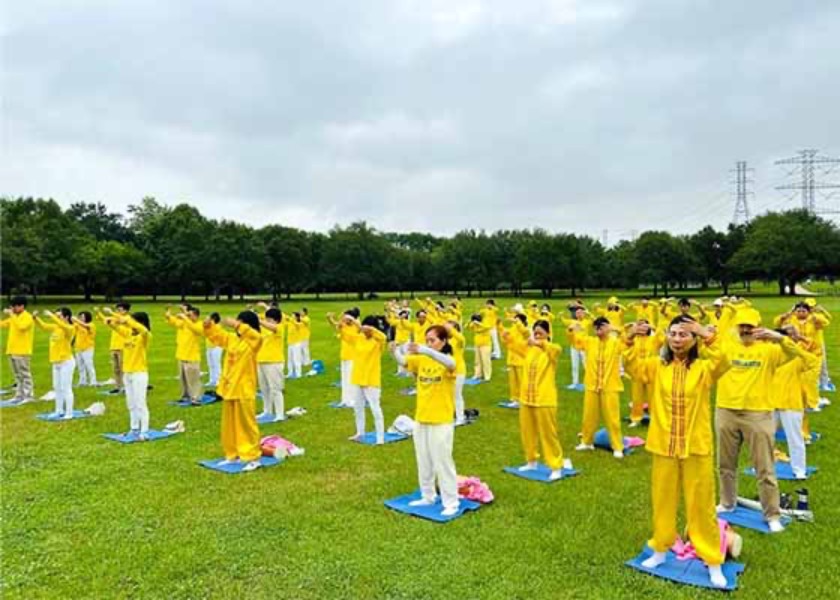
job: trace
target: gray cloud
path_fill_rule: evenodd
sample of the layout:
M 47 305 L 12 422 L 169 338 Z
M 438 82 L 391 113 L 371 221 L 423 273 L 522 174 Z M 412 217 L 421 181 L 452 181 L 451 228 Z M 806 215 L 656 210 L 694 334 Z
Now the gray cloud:
M 187 200 L 209 215 L 257 224 L 276 222 L 317 230 L 363 218 L 382 229 L 452 232 L 464 227 L 493 229 L 541 226 L 598 235 L 609 228 L 611 240 L 652 227 L 689 232 L 708 222 L 723 227 L 733 212 L 729 170 L 739 158 L 756 167 L 755 210 L 797 205 L 773 190 L 785 174 L 771 162 L 807 145 L 840 154 L 833 112 L 840 103 L 836 75 L 840 70 L 840 5 L 826 0 L 807 3 L 751 0 L 745 2 L 546 0 L 523 3 L 471 0 L 269 3 L 184 2 L 33 2 L 9 4 L 3 29 L 4 157 L 0 170 L 4 194 L 52 196 L 64 204 L 79 200 L 102 201 L 118 211 L 147 194 L 169 203 Z

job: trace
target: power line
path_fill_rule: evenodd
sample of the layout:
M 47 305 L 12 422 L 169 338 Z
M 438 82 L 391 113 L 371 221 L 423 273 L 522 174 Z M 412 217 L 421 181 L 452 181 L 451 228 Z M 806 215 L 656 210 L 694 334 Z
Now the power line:
M 786 175 L 792 177 L 798 175 L 800 180 L 798 183 L 793 183 L 777 186 L 777 190 L 784 191 L 799 192 L 804 210 L 814 214 L 840 214 L 840 210 L 817 206 L 816 199 L 817 192 L 825 199 L 832 197 L 833 193 L 824 191 L 840 189 L 840 184 L 830 182 L 818 181 L 815 175 L 815 167 L 819 168 L 822 175 L 827 175 L 834 171 L 840 164 L 840 159 L 820 155 L 817 149 L 805 149 L 799 151 L 797 156 L 775 161 L 775 165 L 793 166 L 793 169 Z
M 732 224 L 737 225 L 747 223 L 750 219 L 750 212 L 748 204 L 748 196 L 753 194 L 748 188 L 748 184 L 753 183 L 753 180 L 747 177 L 748 173 L 755 171 L 752 169 L 748 169 L 746 161 L 737 161 L 735 170 L 736 178 L 733 182 L 736 187 L 735 193 L 736 197 L 736 201 L 735 208 L 732 220 Z

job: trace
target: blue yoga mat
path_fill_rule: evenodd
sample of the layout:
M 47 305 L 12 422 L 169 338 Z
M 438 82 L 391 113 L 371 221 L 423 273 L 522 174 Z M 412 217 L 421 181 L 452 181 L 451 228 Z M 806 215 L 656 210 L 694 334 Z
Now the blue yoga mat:
M 797 480 L 794 476 L 791 464 L 787 462 L 777 461 L 775 464 L 776 477 L 780 480 L 791 481 Z M 808 466 L 806 469 L 806 478 L 808 478 L 818 470 L 817 467 Z M 745 474 L 755 477 L 756 473 L 755 469 L 752 466 L 744 470 Z
M 412 396 L 416 395 L 417 391 L 415 387 L 411 387 L 407 388 L 404 388 L 400 390 L 399 389 L 399 394 L 405 396 Z
M 16 407 L 25 403 L 21 400 L 17 399 L 9 399 L 7 400 L 0 401 L 0 408 Z
M 501 401 L 496 405 L 502 408 L 513 409 L 517 410 L 518 408 L 519 410 L 519 404 L 512 401 Z
M 784 429 L 777 429 L 775 435 L 775 441 L 782 443 L 786 443 L 787 441 L 786 435 Z M 812 444 L 817 441 L 821 438 L 821 434 L 816 432 L 810 432 L 810 440 Z
M 64 421 L 63 414 L 54 413 L 43 413 L 36 415 L 36 419 L 37 418 L 44 421 L 53 422 L 57 422 Z M 93 416 L 82 410 L 73 410 L 73 416 L 71 420 L 86 418 Z
M 328 407 L 340 409 L 341 408 L 347 408 L 352 409 L 353 407 L 352 406 L 344 405 L 339 401 L 336 401 L 329 403 Z
M 198 464 L 212 470 L 229 474 L 241 474 L 243 468 L 247 463 L 242 461 L 238 461 L 225 465 L 219 465 L 225 459 L 202 460 Z M 278 465 L 281 461 L 272 457 L 261 456 L 259 460 L 262 468 L 272 467 Z
M 597 448 L 613 452 L 610 442 L 609 435 L 605 427 L 595 433 L 593 437 L 593 445 Z M 627 437 L 623 437 L 623 442 L 624 446 L 623 451 L 625 455 L 631 454 L 634 449 L 629 446 Z
M 555 480 L 550 480 L 551 469 L 540 462 L 536 470 L 528 471 L 519 471 L 517 467 L 505 467 L 503 471 L 512 475 L 528 480 L 546 483 L 556 483 L 565 479 L 578 475 L 580 471 L 576 469 L 562 469 L 563 478 Z
M 139 435 L 139 431 L 119 434 L 115 433 L 110 433 L 102 434 L 102 436 L 110 440 L 125 444 L 140 442 Z M 168 438 L 178 434 L 175 432 L 152 430 L 147 431 L 148 441 L 155 441 Z
M 639 555 L 624 564 L 638 571 L 674 582 L 703 588 L 733 591 L 737 588 L 738 583 L 737 578 L 745 569 L 745 564 L 728 561 L 722 565 L 722 570 L 728 585 L 724 588 L 714 588 L 709 579 L 708 567 L 699 559 L 678 560 L 672 552 L 668 552 L 666 562 L 654 569 L 644 568 L 641 563 L 652 554 L 652 550 L 646 546 Z
M 464 385 L 471 386 L 480 385 L 488 382 L 483 379 L 468 378 L 464 380 Z
M 734 526 L 738 526 L 767 534 L 771 533 L 764 518 L 762 512 L 741 506 L 736 506 L 734 510 L 717 513 L 718 518 L 725 520 Z M 790 518 L 782 516 L 781 521 L 785 526 L 791 522 Z
M 273 415 L 267 415 L 265 416 L 259 415 L 256 420 L 258 424 L 263 425 L 271 424 L 276 423 L 285 422 L 289 418 L 279 420 L 275 420 L 277 416 Z
M 440 498 L 437 499 L 434 505 L 414 507 L 408 505 L 411 501 L 420 499 L 421 495 L 419 489 L 417 491 L 385 501 L 384 505 L 389 508 L 396 511 L 436 522 L 443 523 L 451 521 L 460 517 L 467 512 L 478 510 L 482 505 L 477 502 L 465 499 L 460 499 L 460 503 L 458 511 L 455 515 L 447 517 L 441 515 L 443 508 Z
M 198 406 L 194 405 L 188 400 L 182 400 L 169 402 L 170 405 L 177 406 L 183 408 L 188 408 L 209 405 L 218 402 L 219 400 L 217 396 L 210 394 L 204 394 L 200 400 L 200 404 Z
M 385 444 L 403 441 L 410 438 L 408 436 L 401 434 L 385 432 L 384 439 Z M 376 445 L 376 432 L 367 432 L 356 442 L 366 445 Z

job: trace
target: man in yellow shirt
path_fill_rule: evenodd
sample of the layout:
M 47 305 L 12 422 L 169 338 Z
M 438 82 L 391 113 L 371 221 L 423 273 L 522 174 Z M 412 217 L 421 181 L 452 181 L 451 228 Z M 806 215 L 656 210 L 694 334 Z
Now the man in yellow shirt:
M 78 318 L 73 317 L 75 329 L 74 349 L 79 377 L 78 383 L 79 387 L 89 386 L 94 387 L 98 385 L 96 375 L 94 360 L 95 340 L 97 331 L 91 313 L 87 311 L 81 311 Z
M 502 357 L 498 331 L 497 329 L 498 315 L 499 310 L 493 299 L 488 299 L 485 304 L 486 305 L 479 310 L 484 324 L 491 328 L 490 333 L 492 345 L 491 354 L 491 359 L 496 360 Z
M 758 481 L 759 495 L 765 519 L 771 532 L 781 532 L 784 528 L 780 519 L 779 490 L 775 472 L 774 453 L 775 424 L 773 400 L 771 396 L 774 375 L 779 367 L 796 357 L 803 357 L 806 353 L 788 338 L 777 332 L 759 327 L 762 316 L 754 309 L 743 309 L 736 314 L 735 323 L 739 332 L 739 339 L 723 340 L 723 350 L 732 367 L 718 381 L 716 420 L 718 439 L 718 460 L 721 500 L 718 511 L 734 510 L 737 499 L 737 480 L 738 460 L 742 444 L 747 443 Z
M 118 394 L 122 393 L 124 389 L 123 368 L 123 352 L 125 344 L 125 339 L 118 330 L 112 328 L 109 349 L 115 387 L 108 394 Z M 126 316 L 130 313 L 131 308 L 131 304 L 127 302 L 120 302 L 115 305 L 115 312 L 118 318 Z M 98 317 L 105 323 L 106 316 L 97 310 Z
M 474 348 L 475 354 L 473 379 L 482 379 L 486 382 L 491 380 L 492 374 L 492 364 L 491 360 L 492 344 L 490 329 L 480 314 L 476 313 L 472 317 L 468 327 L 474 334 Z
M 274 306 L 266 310 L 264 316 L 260 320 L 262 344 L 257 354 L 258 383 L 263 396 L 263 412 L 261 418 L 271 418 L 276 422 L 285 420 L 284 387 L 285 387 L 284 374 L 285 342 L 285 326 L 282 311 Z
M 165 317 L 168 324 L 176 328 L 176 358 L 179 362 L 181 390 L 181 399 L 188 400 L 194 405 L 200 405 L 203 394 L 203 387 L 200 370 L 201 362 L 201 345 L 204 334 L 203 324 L 200 320 L 200 309 L 191 305 L 183 305 L 181 313 L 173 316 L 170 309 L 166 310 Z
M 23 296 L 14 296 L 11 301 L 10 307 L 4 310 L 6 316 L 0 322 L 0 328 L 9 328 L 6 351 L 16 383 L 16 391 L 14 399 L 19 402 L 31 402 L 35 401 L 34 392 L 34 385 L 31 370 L 31 359 L 34 342 L 34 321 L 32 315 L 26 310 L 27 298 Z

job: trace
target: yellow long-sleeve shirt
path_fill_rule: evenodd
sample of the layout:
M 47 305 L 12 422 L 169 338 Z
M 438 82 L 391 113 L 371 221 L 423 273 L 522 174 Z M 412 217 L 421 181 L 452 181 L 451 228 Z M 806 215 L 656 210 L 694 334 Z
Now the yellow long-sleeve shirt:
M 388 323 L 394 328 L 395 332 L 394 341 L 398 344 L 403 344 L 410 341 L 413 329 L 412 324 L 408 319 L 400 318 L 394 315 L 388 317 Z
M 6 349 L 6 354 L 12 356 L 27 356 L 33 354 L 34 338 L 34 321 L 32 316 L 29 312 L 25 310 L 17 314 L 11 314 L 0 322 L 0 328 L 9 328 L 9 334 Z
M 301 341 L 307 341 L 311 339 L 311 320 L 309 316 L 303 315 L 302 314 L 300 324 L 300 337 Z
M 285 321 L 287 332 L 287 341 L 288 345 L 292 345 L 297 344 L 303 341 L 303 325 L 301 321 L 297 321 L 293 317 L 286 321 Z
M 412 341 L 419 344 L 425 344 L 425 337 L 426 331 L 434 324 L 427 319 L 421 324 L 418 320 L 412 324 Z
M 684 361 L 675 360 L 667 364 L 658 356 L 641 357 L 643 349 L 634 343 L 625 354 L 625 367 L 634 378 L 650 372 L 653 392 L 649 406 L 650 422 L 646 447 L 649 452 L 663 456 L 685 458 L 690 455 L 707 456 L 713 452 L 713 436 L 710 399 L 712 386 L 730 367 L 726 356 L 715 342 L 708 346 L 700 340 L 700 356 L 688 367 Z
M 624 341 L 614 336 L 610 336 L 603 340 L 597 337 L 580 333 L 573 333 L 572 337 L 575 347 L 586 354 L 584 383 L 587 391 L 600 392 L 622 392 L 624 388 L 620 375 L 620 359 L 625 347 Z
M 646 306 L 641 303 L 638 303 L 631 305 L 635 312 L 637 321 L 643 319 L 653 326 L 656 326 L 659 314 L 658 307 L 652 303 L 649 302 Z
M 72 341 L 75 333 L 75 329 L 73 325 L 68 323 L 56 315 L 50 314 L 52 323 L 47 323 L 36 316 L 35 323 L 42 329 L 50 332 L 49 351 L 49 361 L 52 363 L 58 363 L 66 361 L 72 358 Z
M 824 341 L 824 329 L 829 325 L 830 320 L 822 314 L 811 314 L 805 319 L 800 319 L 793 315 L 786 316 L 780 315 L 774 318 L 774 323 L 775 327 L 782 327 L 786 325 L 792 325 L 804 337 L 813 342 L 816 346 L 814 351 L 821 354 Z
M 498 320 L 498 314 L 499 310 L 498 307 L 494 307 L 486 305 L 480 309 L 479 313 L 482 317 L 482 322 L 486 325 L 492 328 L 495 327 Z
M 257 363 L 285 363 L 286 359 L 286 344 L 284 335 L 286 330 L 287 323 L 285 320 L 276 326 L 276 331 L 271 331 L 266 327 L 261 327 L 260 333 L 262 337 L 262 344 L 257 355 Z
M 808 379 L 810 373 L 819 368 L 821 360 L 819 355 L 806 350 L 802 356 L 794 358 L 778 367 L 774 373 L 770 392 L 772 405 L 775 410 L 804 411 L 806 404 L 806 387 L 809 383 Z
M 352 341 L 354 348 L 354 354 L 351 384 L 364 387 L 376 387 L 381 388 L 381 357 L 387 342 L 386 336 L 378 330 L 373 330 L 370 337 L 361 332 L 354 335 Z
M 524 356 L 520 396 L 520 402 L 525 405 L 539 407 L 557 407 L 556 369 L 561 349 L 559 345 L 545 341 L 536 346 L 529 346 L 526 340 L 514 345 L 510 350 Z
M 517 348 L 521 348 L 525 343 L 529 337 L 529 331 L 527 326 L 523 325 L 519 320 L 515 320 L 509 327 L 499 326 L 502 331 L 507 333 L 507 338 L 503 335 L 501 336 L 503 343 L 508 351 L 506 354 L 506 364 L 510 367 L 522 367 L 525 363 L 525 354 L 528 352 L 516 351 Z
M 358 327 L 354 324 L 346 324 L 342 322 L 338 325 L 338 331 L 337 335 L 340 341 L 340 361 L 353 361 L 355 356 L 355 351 L 353 341 L 356 335 L 359 331 Z
M 75 342 L 74 344 L 76 352 L 81 352 L 95 348 L 95 340 L 97 333 L 96 325 L 93 323 L 88 323 L 87 328 L 77 323 L 74 324 L 75 330 Z
M 617 309 L 599 308 L 596 309 L 596 315 L 606 318 L 612 327 L 619 329 L 623 329 L 625 309 L 619 306 Z
M 113 329 L 117 330 L 124 340 L 123 355 L 123 373 L 143 373 L 148 372 L 147 353 L 151 335 L 148 329 L 128 315 L 123 317 L 111 318 L 106 321 Z
M 411 355 L 406 358 L 406 369 L 416 375 L 417 386 L 415 421 L 424 424 L 437 424 L 452 423 L 454 419 L 454 402 L 456 373 L 433 359 L 424 355 Z
M 456 367 L 455 371 L 456 375 L 466 375 L 466 363 L 464 353 L 465 352 L 466 340 L 464 336 L 458 330 L 451 329 L 449 342 L 452 348 L 452 355 L 456 363 Z
M 111 328 L 111 332 L 109 344 L 109 351 L 114 352 L 123 350 L 125 342 L 124 337 L 120 334 L 118 330 Z M 97 313 L 98 318 L 107 325 L 109 317 L 107 317 L 101 313 Z
M 172 326 L 176 328 L 176 360 L 188 362 L 200 362 L 201 358 L 201 343 L 204 336 L 204 331 L 202 322 L 197 320 L 193 321 L 188 318 L 177 316 L 166 316 L 166 321 Z
M 262 338 L 259 332 L 241 322 L 236 329 L 236 333 L 227 332 L 220 327 L 212 328 L 205 328 L 205 335 L 212 338 L 214 343 L 225 350 L 223 369 L 217 389 L 220 396 L 226 400 L 254 399 L 256 395 L 257 383 L 257 364 L 256 357 L 262 344 Z
M 489 346 L 492 344 L 492 340 L 490 332 L 491 328 L 487 326 L 484 322 L 479 323 L 472 320 L 467 326 L 474 334 L 474 345 L 476 348 L 484 346 Z

